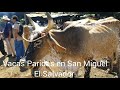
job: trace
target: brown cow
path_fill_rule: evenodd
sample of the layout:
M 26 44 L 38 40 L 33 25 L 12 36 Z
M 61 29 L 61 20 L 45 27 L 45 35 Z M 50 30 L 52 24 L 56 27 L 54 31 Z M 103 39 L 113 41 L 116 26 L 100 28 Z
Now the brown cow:
M 30 42 L 28 49 L 26 52 L 25 57 L 26 60 L 31 60 L 36 62 L 40 60 L 48 54 L 50 53 L 51 48 L 52 48 L 62 57 L 61 60 L 62 61 L 66 62 L 69 60 L 71 60 L 77 62 L 82 62 L 83 65 L 85 59 L 86 63 L 87 62 L 93 59 L 97 60 L 97 58 L 103 58 L 108 56 L 109 57 L 113 60 L 113 53 L 117 51 L 116 50 L 118 43 L 118 30 L 116 29 L 114 29 L 106 25 L 98 23 L 84 24 L 77 23 L 72 25 L 72 24 L 67 27 L 63 30 L 62 31 L 60 30 L 52 29 L 53 25 L 53 20 L 50 15 L 49 13 L 46 13 L 48 17 L 48 27 L 45 29 L 39 32 L 35 32 L 31 33 L 30 38 L 30 40 L 26 40 Z M 84 77 L 89 77 L 91 67 L 89 66 L 85 66 L 85 73 Z M 35 70 L 40 67 L 35 67 L 31 70 Z M 29 19 L 32 23 L 34 25 L 30 17 Z M 44 34 L 41 33 L 45 32 L 44 33 Z

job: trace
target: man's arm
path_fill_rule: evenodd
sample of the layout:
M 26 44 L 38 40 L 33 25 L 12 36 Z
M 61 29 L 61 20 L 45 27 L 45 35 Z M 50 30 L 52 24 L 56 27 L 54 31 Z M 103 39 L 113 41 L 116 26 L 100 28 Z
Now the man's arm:
M 8 41 L 9 40 L 10 42 L 11 36 L 11 31 L 9 31 Z
M 12 32 L 11 34 L 12 29 L 12 25 L 10 23 L 9 26 L 9 34 L 8 39 L 10 42 L 11 36 Z

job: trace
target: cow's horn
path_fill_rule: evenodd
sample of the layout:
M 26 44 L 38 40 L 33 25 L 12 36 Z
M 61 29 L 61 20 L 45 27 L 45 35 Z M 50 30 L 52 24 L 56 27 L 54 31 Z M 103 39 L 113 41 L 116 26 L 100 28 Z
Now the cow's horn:
M 55 24 L 52 17 L 51 16 L 49 12 L 46 12 L 47 17 L 48 21 L 48 25 L 45 31 L 48 32 L 54 25 Z
M 28 16 L 28 18 L 29 22 L 33 25 L 35 29 L 39 29 L 41 27 L 31 19 L 32 18 Z

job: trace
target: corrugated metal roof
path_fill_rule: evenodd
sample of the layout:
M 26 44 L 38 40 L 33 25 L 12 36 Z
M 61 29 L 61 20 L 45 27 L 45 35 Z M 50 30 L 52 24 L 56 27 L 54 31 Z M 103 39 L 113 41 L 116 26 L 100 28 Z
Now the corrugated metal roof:
M 48 17 L 44 14 L 46 13 L 29 13 L 31 14 L 26 14 L 27 16 L 32 17 L 41 17 L 46 18 Z M 54 18 L 61 16 L 66 16 L 70 14 L 63 14 L 55 13 L 51 13 L 51 17 Z
M 44 14 L 37 14 L 31 13 L 33 14 L 26 14 L 27 16 L 32 17 L 44 17 L 46 15 Z

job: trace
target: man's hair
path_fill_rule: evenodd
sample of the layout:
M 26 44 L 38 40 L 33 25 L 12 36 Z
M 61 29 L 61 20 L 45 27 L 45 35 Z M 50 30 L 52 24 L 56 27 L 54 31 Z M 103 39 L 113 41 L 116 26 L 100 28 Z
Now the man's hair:
M 14 20 L 18 21 L 18 17 L 15 15 L 14 16 L 13 14 L 12 19 L 16 19 Z

